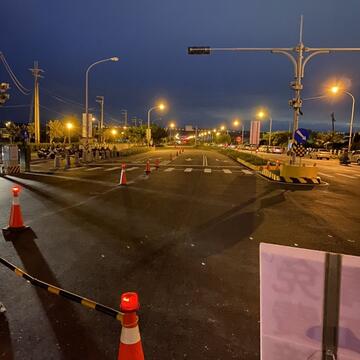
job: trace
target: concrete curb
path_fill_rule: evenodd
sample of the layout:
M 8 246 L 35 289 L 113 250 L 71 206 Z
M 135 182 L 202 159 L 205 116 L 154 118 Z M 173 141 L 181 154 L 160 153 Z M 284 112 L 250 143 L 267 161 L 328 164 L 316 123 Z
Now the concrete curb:
M 257 166 L 250 163 L 246 161 L 239 158 L 237 158 L 236 161 L 245 166 L 255 171 L 259 171 L 263 168 L 261 166 Z

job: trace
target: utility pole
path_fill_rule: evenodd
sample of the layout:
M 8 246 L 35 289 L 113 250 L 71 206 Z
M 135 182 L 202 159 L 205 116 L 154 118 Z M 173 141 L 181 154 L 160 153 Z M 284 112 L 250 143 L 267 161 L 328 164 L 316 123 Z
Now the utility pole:
M 331 113 L 332 129 L 332 133 L 334 136 L 335 132 L 335 123 L 336 121 L 334 112 Z
M 34 101 L 33 105 L 34 113 L 34 117 L 35 139 L 35 143 L 38 144 L 40 143 L 40 117 L 39 90 L 39 78 L 43 78 L 44 77 L 40 74 L 44 72 L 44 71 L 38 67 L 38 61 L 34 61 L 34 68 L 30 69 L 29 69 L 32 73 L 34 77 Z
M 280 54 L 285 56 L 292 62 L 294 69 L 294 80 L 289 84 L 294 91 L 294 95 L 293 99 L 289 100 L 289 104 L 293 109 L 293 118 L 292 141 L 294 144 L 294 135 L 299 123 L 299 115 L 303 115 L 301 109 L 302 105 L 301 92 L 303 89 L 302 79 L 304 78 L 306 64 L 314 57 L 318 55 L 339 52 L 360 52 L 360 48 L 314 48 L 306 47 L 303 42 L 303 16 L 301 16 L 300 25 L 300 32 L 299 43 L 295 47 L 285 48 L 222 48 L 200 47 L 188 47 L 188 54 L 193 55 L 209 55 L 213 52 L 250 52 L 254 51 L 263 52 L 269 52 L 273 54 Z M 295 155 L 293 152 L 293 162 L 295 159 Z M 306 57 L 305 54 L 309 54 Z
M 124 110 L 121 110 L 121 114 L 123 119 L 124 126 L 127 126 L 128 124 L 128 112 L 125 108 Z
M 102 144 L 103 140 L 103 136 L 104 120 L 104 96 L 97 96 L 96 98 L 96 102 L 100 104 L 101 109 L 100 124 L 100 141 Z

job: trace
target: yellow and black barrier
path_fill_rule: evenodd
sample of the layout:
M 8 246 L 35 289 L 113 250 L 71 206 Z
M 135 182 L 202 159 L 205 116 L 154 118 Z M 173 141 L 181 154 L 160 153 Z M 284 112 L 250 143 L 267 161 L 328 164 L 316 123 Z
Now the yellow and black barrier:
M 274 181 L 285 183 L 307 184 L 311 185 L 316 184 L 321 184 L 321 178 L 319 177 L 314 178 L 300 177 L 288 177 L 280 176 L 267 169 L 264 169 L 260 171 L 261 175 Z
M 25 272 L 21 269 L 15 266 L 3 258 L 0 257 L 0 263 L 9 269 L 13 271 L 17 275 L 23 278 L 28 281 L 33 285 L 40 288 L 44 289 L 53 294 L 66 298 L 66 299 L 80 304 L 87 308 L 92 309 L 112 317 L 121 322 L 122 325 L 123 321 L 123 313 L 114 309 L 98 303 L 89 299 L 85 298 L 73 293 L 57 287 L 37 279 Z

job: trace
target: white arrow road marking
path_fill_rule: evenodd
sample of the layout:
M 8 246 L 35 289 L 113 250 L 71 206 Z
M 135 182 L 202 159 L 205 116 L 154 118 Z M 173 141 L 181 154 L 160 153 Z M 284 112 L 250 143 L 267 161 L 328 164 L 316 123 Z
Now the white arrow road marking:
M 242 169 L 242 172 L 247 175 L 252 175 L 253 174 L 250 170 L 244 169 Z
M 111 171 L 121 169 L 121 167 L 114 167 L 106 169 L 103 171 Z
M 165 169 L 164 172 L 171 172 L 176 169 L 172 167 Z
M 233 172 L 231 170 L 227 169 L 223 169 L 223 172 L 226 174 L 230 174 Z
M 187 168 L 183 171 L 188 173 L 191 172 L 192 172 L 192 168 Z
M 209 168 L 205 168 L 204 171 L 204 173 L 211 173 L 212 171 L 213 170 Z
M 186 161 L 192 161 L 192 159 L 191 158 L 187 158 L 187 159 L 184 160 Z
M 93 171 L 103 169 L 103 167 L 92 167 L 94 168 L 89 168 L 84 171 Z

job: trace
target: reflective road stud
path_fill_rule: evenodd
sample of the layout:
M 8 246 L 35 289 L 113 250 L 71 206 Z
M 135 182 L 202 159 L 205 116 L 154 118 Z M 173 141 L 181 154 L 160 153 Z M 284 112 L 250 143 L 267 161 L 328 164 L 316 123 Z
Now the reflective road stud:
M 5 240 L 10 240 L 15 239 L 16 235 L 26 231 L 30 229 L 29 227 L 24 225 L 20 206 L 19 199 L 20 188 L 16 186 L 12 188 L 13 198 L 11 210 L 10 214 L 9 225 L 8 227 L 2 229 Z
M 122 167 L 120 179 L 119 185 L 125 185 L 127 184 L 126 175 L 126 164 L 124 163 L 123 162 Z
M 121 295 L 120 311 L 124 313 L 123 318 L 123 325 L 120 340 L 118 360 L 144 360 L 144 357 L 141 340 L 138 324 L 138 319 L 137 312 L 139 308 L 139 304 L 138 297 L 137 293 L 129 292 Z

